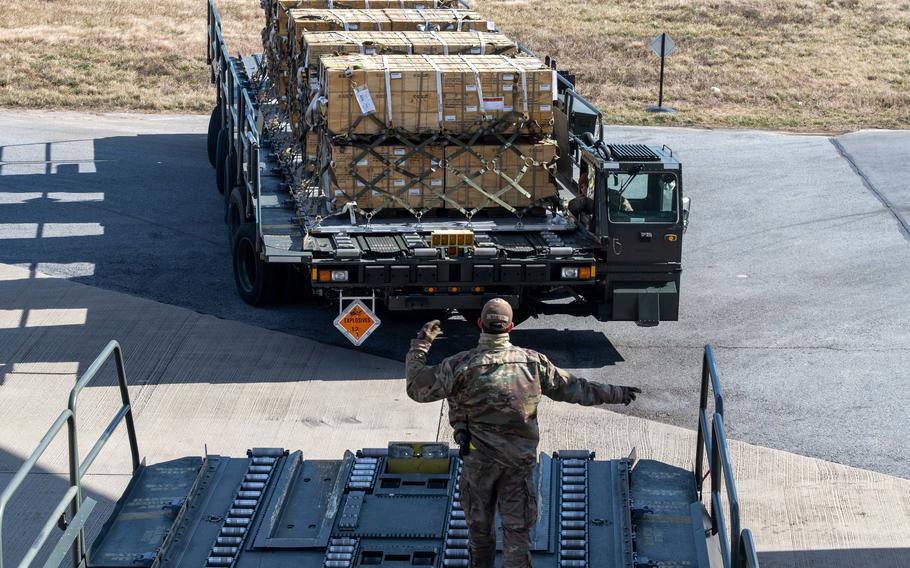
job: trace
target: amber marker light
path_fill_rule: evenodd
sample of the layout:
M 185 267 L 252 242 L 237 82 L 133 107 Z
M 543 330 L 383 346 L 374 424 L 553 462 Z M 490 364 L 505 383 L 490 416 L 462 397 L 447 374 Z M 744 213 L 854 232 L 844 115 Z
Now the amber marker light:
M 459 292 L 459 288 L 457 287 L 450 287 L 449 290 L 449 292 L 455 294 Z
M 678 240 L 678 236 L 675 234 L 666 234 L 665 237 L 666 241 L 671 242 L 675 242 Z
M 592 279 L 596 274 L 596 268 L 592 265 L 588 266 L 580 267 L 578 271 L 578 278 L 581 280 L 588 280 Z

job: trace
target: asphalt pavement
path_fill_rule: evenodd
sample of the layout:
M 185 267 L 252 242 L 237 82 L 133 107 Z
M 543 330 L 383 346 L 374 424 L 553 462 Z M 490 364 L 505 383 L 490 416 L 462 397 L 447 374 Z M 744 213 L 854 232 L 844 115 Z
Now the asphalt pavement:
M 910 132 L 863 132 L 835 138 L 750 131 L 609 128 L 609 140 L 668 144 L 682 161 L 686 194 L 694 200 L 690 228 L 685 237 L 680 321 L 650 329 L 564 316 L 549 316 L 521 324 L 513 336 L 517 343 L 545 351 L 557 364 L 597 380 L 642 386 L 640 402 L 621 411 L 692 429 L 701 349 L 709 341 L 717 347 L 726 393 L 728 427 L 732 436 L 743 441 L 910 478 L 910 462 L 904 445 L 910 429 L 910 386 L 905 378 L 910 364 L 910 306 L 905 293 L 910 274 L 910 241 L 907 234 Z M 338 308 L 290 300 L 284 305 L 262 310 L 244 305 L 235 293 L 221 201 L 204 151 L 207 117 L 26 112 L 0 112 L 0 262 L 22 266 L 37 275 L 60 277 L 347 348 L 347 343 L 330 325 Z M 421 318 L 386 318 L 363 350 L 400 361 Z M 476 330 L 454 317 L 432 355 L 441 357 L 471 344 Z

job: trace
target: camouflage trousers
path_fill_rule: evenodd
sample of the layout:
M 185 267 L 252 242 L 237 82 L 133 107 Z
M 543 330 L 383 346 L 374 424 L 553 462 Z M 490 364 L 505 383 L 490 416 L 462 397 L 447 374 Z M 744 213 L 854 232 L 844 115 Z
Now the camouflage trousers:
M 465 457 L 460 479 L 461 502 L 465 513 L 469 534 L 470 568 L 493 568 L 495 564 L 496 538 L 494 522 L 496 509 L 498 504 L 503 536 L 502 568 L 531 568 L 531 531 L 537 521 L 538 512 L 536 488 L 533 483 L 531 465 L 523 467 L 506 467 L 480 455 L 475 451 Z

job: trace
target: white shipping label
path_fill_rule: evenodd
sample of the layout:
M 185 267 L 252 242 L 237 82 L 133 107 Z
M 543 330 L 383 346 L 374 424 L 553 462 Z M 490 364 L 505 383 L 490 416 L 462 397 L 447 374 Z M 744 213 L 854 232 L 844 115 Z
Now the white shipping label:
M 477 88 L 476 84 L 467 84 L 465 88 L 467 92 L 476 92 Z
M 355 88 L 355 97 L 363 115 L 368 115 L 376 112 L 376 108 L 368 88 L 364 85 Z
M 335 197 L 344 196 L 344 192 L 342 190 L 338 189 L 335 190 Z
M 540 91 L 543 92 L 547 92 L 551 91 L 551 85 L 548 83 L 544 83 L 540 85 Z
M 504 111 L 509 112 L 513 111 L 513 107 L 511 106 L 504 106 L 503 109 Z
M 406 149 L 404 148 L 397 148 L 393 149 L 393 154 L 397 156 L 402 156 L 406 154 Z
M 374 48 L 365 48 L 364 50 L 364 54 L 367 55 L 376 55 L 376 49 Z
M 513 90 L 513 85 L 511 84 L 506 84 L 502 85 L 502 90 L 505 92 L 512 92 Z
M 369 165 L 369 161 L 366 159 L 362 159 L 355 164 L 358 166 L 367 166 Z
M 447 122 L 455 122 L 457 119 L 456 115 L 447 115 L 443 118 Z
M 364 183 L 358 180 L 354 182 L 357 187 L 364 187 L 365 185 Z
M 347 29 L 351 31 L 355 31 L 358 30 L 359 26 L 360 25 L 355 23 L 353 24 L 349 24 L 347 25 Z
M 514 75 L 512 74 L 505 74 L 502 76 L 502 80 L 505 81 L 514 81 Z
M 442 186 L 442 180 L 436 179 L 435 179 L 431 181 L 431 186 L 438 187 L 438 186 Z
M 410 195 L 414 196 L 418 196 L 421 195 L 421 190 L 418 188 L 410 188 L 409 191 Z
M 551 105 L 540 105 L 540 111 L 543 112 L 550 112 L 551 108 Z
M 401 179 L 398 179 L 394 180 L 394 186 L 399 187 L 403 187 L 405 184 L 405 180 Z
M 402 73 L 398 72 L 393 72 L 395 73 L 390 73 L 390 79 L 401 79 L 402 77 Z
M 477 112 L 478 109 L 476 105 L 465 106 L 465 111 L 470 113 Z
M 481 54 L 481 49 L 479 48 L 472 48 L 471 50 L 471 54 L 473 54 L 477 55 Z
M 488 111 L 493 111 L 504 110 L 505 105 L 504 102 L 504 97 L 484 97 L 483 100 L 484 108 Z

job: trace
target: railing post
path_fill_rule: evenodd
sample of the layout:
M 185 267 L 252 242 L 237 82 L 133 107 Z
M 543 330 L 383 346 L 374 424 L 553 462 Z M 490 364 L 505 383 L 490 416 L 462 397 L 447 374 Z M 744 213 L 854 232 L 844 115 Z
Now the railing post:
M 131 403 L 128 390 L 125 368 L 122 351 L 118 343 L 115 342 L 114 349 L 122 406 L 129 408 L 124 418 L 126 425 L 132 461 L 132 472 L 134 473 L 139 469 L 141 462 L 138 448 L 138 444 Z
M 71 402 L 70 407 L 70 415 L 67 421 L 68 434 L 69 456 L 68 464 L 69 468 L 70 486 L 76 488 L 75 496 L 71 505 L 71 518 L 75 519 L 79 512 L 79 508 L 82 501 L 81 482 L 79 474 L 79 466 L 80 464 L 76 422 L 75 407 Z M 73 554 L 74 566 L 78 566 L 82 559 L 85 552 L 85 536 L 84 529 L 80 529 L 79 533 L 75 540 L 73 547 Z

